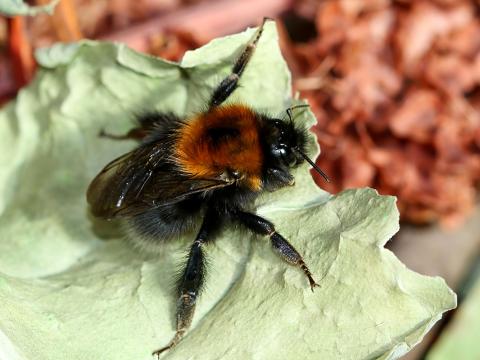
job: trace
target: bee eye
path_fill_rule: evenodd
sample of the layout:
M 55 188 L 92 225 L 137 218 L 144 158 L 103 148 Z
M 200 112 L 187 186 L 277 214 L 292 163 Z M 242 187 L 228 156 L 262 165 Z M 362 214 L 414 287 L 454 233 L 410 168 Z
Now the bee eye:
M 279 159 L 284 165 L 288 167 L 292 167 L 296 165 L 297 163 L 297 159 L 295 155 L 290 148 L 283 144 L 279 144 L 281 145 L 275 146 L 272 149 L 272 155 L 273 155 Z
M 287 165 L 288 167 L 292 167 L 296 165 L 297 164 L 297 160 L 296 157 L 293 152 L 289 150 L 290 151 L 285 151 L 285 155 L 282 156 L 282 159 L 286 166 Z
M 276 157 L 282 157 L 286 155 L 287 151 L 285 145 L 281 144 L 272 144 L 271 147 L 271 153 Z

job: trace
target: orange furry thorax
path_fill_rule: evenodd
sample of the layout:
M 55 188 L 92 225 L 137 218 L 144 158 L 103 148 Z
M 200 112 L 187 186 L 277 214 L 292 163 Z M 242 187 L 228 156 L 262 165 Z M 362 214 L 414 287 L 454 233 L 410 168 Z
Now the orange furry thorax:
M 215 178 L 225 172 L 234 171 L 238 172 L 243 178 L 241 183 L 252 190 L 259 191 L 262 185 L 261 177 L 262 173 L 263 153 L 259 136 L 260 116 L 249 108 L 243 105 L 224 105 L 195 116 L 179 129 L 178 138 L 175 148 L 177 161 L 182 171 L 193 177 L 204 178 Z

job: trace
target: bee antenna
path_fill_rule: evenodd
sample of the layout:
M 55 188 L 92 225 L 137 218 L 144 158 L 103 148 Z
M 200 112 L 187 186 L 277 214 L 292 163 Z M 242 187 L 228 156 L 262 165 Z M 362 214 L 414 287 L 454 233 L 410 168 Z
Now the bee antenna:
M 304 153 L 299 149 L 297 148 L 295 148 L 295 152 L 296 151 L 313 167 L 326 181 L 330 183 L 331 182 L 329 178 L 311 159 Z
M 290 107 L 286 109 L 287 116 L 289 117 L 289 120 L 292 124 L 293 122 L 292 112 L 294 109 L 301 108 L 305 108 L 310 106 L 307 104 L 298 104 L 300 105 L 295 105 Z

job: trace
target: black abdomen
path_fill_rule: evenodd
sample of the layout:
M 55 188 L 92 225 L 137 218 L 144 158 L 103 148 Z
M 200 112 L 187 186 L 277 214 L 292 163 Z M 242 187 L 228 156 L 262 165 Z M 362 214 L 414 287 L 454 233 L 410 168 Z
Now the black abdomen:
M 174 204 L 163 206 L 146 211 L 127 220 L 130 231 L 130 238 L 135 241 L 139 238 L 139 245 L 152 245 L 178 238 L 183 234 L 195 230 L 201 220 L 202 206 L 202 202 L 196 197 Z

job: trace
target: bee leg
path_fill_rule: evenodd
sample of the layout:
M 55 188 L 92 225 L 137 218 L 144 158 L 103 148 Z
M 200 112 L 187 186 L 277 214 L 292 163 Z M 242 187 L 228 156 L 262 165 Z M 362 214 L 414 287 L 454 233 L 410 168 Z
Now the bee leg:
M 258 42 L 263 32 L 264 25 L 267 19 L 268 18 L 264 18 L 262 23 L 251 40 L 247 45 L 234 64 L 231 74 L 224 78 L 214 91 L 210 103 L 210 108 L 218 106 L 224 102 L 233 92 L 237 88 L 239 80 L 254 52 Z
M 270 238 L 272 246 L 283 260 L 292 265 L 299 267 L 304 273 L 307 276 L 312 292 L 314 291 L 314 287 L 319 286 L 315 281 L 309 269 L 305 263 L 302 257 L 298 252 L 283 236 L 276 232 L 274 225 L 267 220 L 257 215 L 241 211 L 236 211 L 234 215 L 242 224 L 251 230 L 256 233 Z
M 140 128 L 132 128 L 128 133 L 121 135 L 107 133 L 104 129 L 101 129 L 98 135 L 99 137 L 111 139 L 116 140 L 125 140 L 130 139 L 135 140 L 139 140 L 143 139 L 146 135 L 146 133 L 144 129 Z
M 161 128 L 167 124 L 171 124 L 179 121 L 178 117 L 172 113 L 168 112 L 164 113 L 160 112 L 153 112 L 149 113 L 142 114 L 136 117 L 136 126 L 128 131 L 126 134 L 122 134 L 120 135 L 107 133 L 104 129 L 101 129 L 99 133 L 99 137 L 102 137 L 117 140 L 125 140 L 129 139 L 138 141 L 142 140 L 146 137 L 156 128 Z
M 265 176 L 264 186 L 267 191 L 273 191 L 286 186 L 293 186 L 295 183 L 295 179 L 291 174 L 286 171 L 276 168 L 268 168 L 266 172 L 266 178 Z
M 191 325 L 195 309 L 197 298 L 201 290 L 203 284 L 205 272 L 205 257 L 201 247 L 207 243 L 207 237 L 218 223 L 217 219 L 207 213 L 200 230 L 195 240 L 190 249 L 187 262 L 183 273 L 178 284 L 178 296 L 176 314 L 176 333 L 169 343 L 164 347 L 153 352 L 152 355 L 159 357 L 161 353 L 176 346 Z

